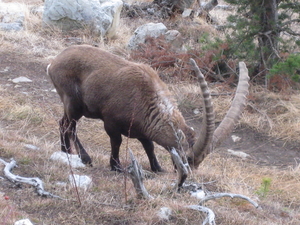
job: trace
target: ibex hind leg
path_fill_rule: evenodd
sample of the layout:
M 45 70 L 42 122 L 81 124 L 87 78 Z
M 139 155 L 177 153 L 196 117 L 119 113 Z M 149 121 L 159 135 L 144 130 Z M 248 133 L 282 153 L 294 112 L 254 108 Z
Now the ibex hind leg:
M 64 115 L 60 121 L 59 120 L 60 129 L 60 133 L 61 147 L 61 151 L 68 153 L 71 153 L 71 148 L 70 141 L 68 133 L 68 128 L 70 125 L 70 124 L 68 120 L 66 115 L 64 113 Z
M 92 166 L 92 161 L 90 157 L 81 144 L 76 132 L 76 125 L 77 121 L 76 120 L 72 120 L 70 124 L 70 131 L 69 136 L 74 144 L 76 150 L 83 163 Z
M 74 110 L 66 110 L 66 111 L 63 117 L 60 122 L 60 129 L 61 143 L 61 147 L 62 151 L 69 153 L 71 153 L 71 145 L 70 140 L 73 142 L 76 150 L 83 163 L 86 164 L 92 165 L 92 161 L 90 157 L 85 150 L 79 140 L 76 133 L 76 124 L 82 115 L 79 112 L 81 111 L 78 109 Z M 71 113 L 72 111 L 77 113 Z
M 164 171 L 159 164 L 155 154 L 154 151 L 154 145 L 152 141 L 147 139 L 139 138 L 138 140 L 142 143 L 143 147 L 145 150 L 148 157 L 151 168 L 152 171 L 155 172 L 164 172 Z

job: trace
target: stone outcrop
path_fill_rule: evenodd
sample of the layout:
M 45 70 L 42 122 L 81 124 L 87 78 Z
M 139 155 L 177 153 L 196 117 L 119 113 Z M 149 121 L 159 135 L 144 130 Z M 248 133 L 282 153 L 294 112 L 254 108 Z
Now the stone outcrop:
M 165 41 L 171 44 L 174 49 L 180 50 L 182 49 L 183 41 L 182 37 L 179 31 L 175 30 L 168 30 L 166 26 L 162 23 L 147 23 L 137 28 L 132 36 L 129 41 L 128 46 L 129 49 L 134 50 L 138 49 L 139 45 L 145 43 L 148 37 L 155 38 L 161 37 L 165 39 Z
M 43 22 L 44 26 L 55 26 L 67 31 L 82 28 L 86 26 L 91 26 L 92 31 L 104 37 L 105 36 L 109 38 L 114 36 L 116 34 L 120 18 L 120 15 L 123 4 L 122 0 L 79 0 L 75 1 L 71 0 L 62 0 L 58 1 L 54 0 L 45 0 L 45 5 L 43 17 Z

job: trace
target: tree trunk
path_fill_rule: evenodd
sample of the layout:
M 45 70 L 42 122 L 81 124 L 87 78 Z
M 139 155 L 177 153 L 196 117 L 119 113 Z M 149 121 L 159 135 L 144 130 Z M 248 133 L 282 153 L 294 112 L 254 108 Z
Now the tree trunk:
M 260 71 L 265 71 L 265 75 L 272 66 L 276 61 L 275 60 L 279 58 L 278 51 L 278 40 L 280 33 L 278 29 L 278 5 L 277 0 L 259 0 L 255 5 L 260 8 L 259 13 L 260 22 L 261 26 L 261 31 L 259 34 L 259 40 L 258 40 L 260 51 Z

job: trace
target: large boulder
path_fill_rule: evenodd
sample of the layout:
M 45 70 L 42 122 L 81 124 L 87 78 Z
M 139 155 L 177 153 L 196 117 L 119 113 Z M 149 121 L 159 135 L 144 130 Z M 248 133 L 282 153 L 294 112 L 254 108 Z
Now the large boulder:
M 134 35 L 130 38 L 128 46 L 131 49 L 137 49 L 139 45 L 145 43 L 146 38 L 149 37 L 156 38 L 166 33 L 168 29 L 167 28 L 163 23 L 148 23 L 139 27 L 134 31 Z
M 25 16 L 24 9 L 24 5 L 16 3 L 2 3 L 0 0 L 0 30 L 11 31 L 18 31 L 23 30 L 24 26 Z
M 183 44 L 183 40 L 182 36 L 179 31 L 175 30 L 168 30 L 166 26 L 162 23 L 148 23 L 139 27 L 135 30 L 133 35 L 130 39 L 128 44 L 128 48 L 132 50 L 136 50 L 139 48 L 140 44 L 145 44 L 148 37 L 155 38 L 162 37 L 166 42 L 170 43 L 172 48 L 177 51 L 181 51 L 182 49 Z
M 70 0 L 45 0 L 45 4 L 43 16 L 43 22 L 44 26 L 56 26 L 66 31 L 69 30 L 79 29 L 85 26 L 90 26 L 92 30 L 102 36 L 111 37 L 115 35 L 117 30 L 120 18 L 120 15 L 123 4 L 122 0 L 76 0 L 78 1 Z

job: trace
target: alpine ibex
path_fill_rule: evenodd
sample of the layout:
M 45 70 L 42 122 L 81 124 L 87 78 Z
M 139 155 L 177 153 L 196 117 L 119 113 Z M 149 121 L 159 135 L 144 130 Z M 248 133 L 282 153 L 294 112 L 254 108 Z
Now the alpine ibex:
M 122 135 L 138 139 L 144 147 L 150 162 L 151 169 L 156 172 L 162 170 L 155 155 L 153 141 L 169 150 L 174 149 L 182 156 L 187 156 L 190 166 L 197 168 L 210 150 L 232 132 L 235 123 L 239 118 L 245 105 L 248 88 L 248 72 L 244 63 L 240 63 L 240 79 L 236 95 L 231 108 L 223 121 L 215 131 L 214 126 L 214 114 L 210 96 L 207 85 L 195 61 L 191 60 L 194 69 L 199 78 L 201 89 L 203 93 L 204 113 L 200 135 L 196 138 L 194 130 L 187 125 L 166 85 L 150 66 L 127 61 L 115 55 L 91 46 L 84 45 L 69 47 L 59 54 L 48 66 L 47 71 L 64 105 L 64 114 L 60 122 L 61 149 L 65 152 L 70 152 L 70 141 L 72 141 L 83 162 L 87 164 L 91 163 L 91 159 L 81 144 L 76 134 L 76 122 L 83 116 L 103 120 L 105 129 L 110 138 L 111 148 L 110 166 L 112 170 L 120 170 L 119 151 L 122 140 Z

